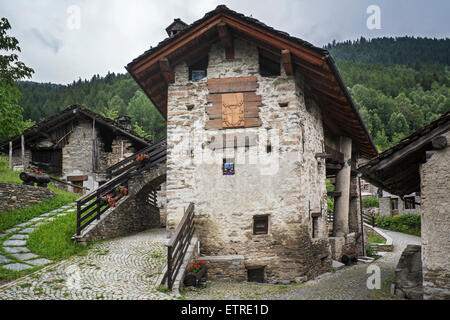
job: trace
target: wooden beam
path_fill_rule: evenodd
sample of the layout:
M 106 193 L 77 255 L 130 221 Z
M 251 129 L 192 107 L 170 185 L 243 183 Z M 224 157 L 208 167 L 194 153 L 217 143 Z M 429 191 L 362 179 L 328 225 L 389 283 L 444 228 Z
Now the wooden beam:
M 23 133 L 21 136 L 21 153 L 22 165 L 24 169 L 25 167 L 25 139 Z
M 232 36 L 225 23 L 222 22 L 217 25 L 217 28 L 220 40 L 225 49 L 225 55 L 226 59 L 234 59 L 235 54 L 234 53 L 234 49 L 233 40 Z
M 11 140 L 9 143 L 9 168 L 12 169 L 13 167 L 12 159 L 13 149 L 13 143 Z
M 159 64 L 160 70 L 164 79 L 166 83 L 167 84 L 176 82 L 175 81 L 175 76 L 173 71 L 167 58 L 163 58 L 159 60 Z
M 440 135 L 450 129 L 450 121 L 444 125 L 436 128 L 431 131 L 427 134 L 419 138 L 413 142 L 397 151 L 392 154 L 379 162 L 379 163 L 371 168 L 369 172 L 374 172 L 380 170 L 382 170 L 391 165 L 405 158 L 409 154 L 418 150 L 422 148 L 426 144 L 430 143 L 432 139 L 436 136 Z
M 292 61 L 292 57 L 290 51 L 286 49 L 283 49 L 281 52 L 281 56 L 282 60 L 286 75 L 290 76 L 293 75 L 294 75 L 294 70 Z

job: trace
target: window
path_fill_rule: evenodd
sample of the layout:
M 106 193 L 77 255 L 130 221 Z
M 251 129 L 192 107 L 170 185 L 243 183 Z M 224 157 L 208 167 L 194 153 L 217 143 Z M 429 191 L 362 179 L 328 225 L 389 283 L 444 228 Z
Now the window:
M 267 234 L 268 232 L 268 215 L 264 215 L 266 216 L 254 216 L 253 219 L 253 234 L 257 235 L 262 234 Z
M 391 198 L 391 209 L 394 210 L 398 210 L 398 200 L 397 198 L 393 198 L 392 200 Z
M 189 66 L 189 80 L 194 81 L 202 80 L 203 79 L 207 77 L 208 57 L 207 55 L 206 57 L 205 57 Z
M 313 216 L 312 219 L 312 237 L 314 238 L 318 238 L 319 236 L 319 217 L 317 216 Z
M 405 209 L 415 209 L 415 197 L 405 197 L 404 199 L 404 203 Z
M 259 69 L 260 75 L 265 77 L 276 76 L 280 76 L 280 62 L 275 62 L 267 58 L 260 54 L 259 57 Z
M 251 268 L 247 269 L 248 281 L 249 282 L 253 282 L 264 283 L 264 280 L 265 276 L 264 275 L 265 271 L 265 267 L 261 267 L 257 268 Z
M 227 159 L 223 159 L 223 175 L 234 175 L 235 173 L 234 160 Z

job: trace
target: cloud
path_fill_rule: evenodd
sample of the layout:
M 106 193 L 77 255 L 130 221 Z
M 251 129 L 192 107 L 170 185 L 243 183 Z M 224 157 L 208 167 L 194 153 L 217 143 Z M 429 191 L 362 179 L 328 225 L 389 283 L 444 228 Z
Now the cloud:
M 17 38 L 22 51 L 19 55 L 22 61 L 36 71 L 32 80 L 43 82 L 69 83 L 80 78 L 89 79 L 95 74 L 105 75 L 108 71 L 125 73 L 124 66 L 152 46 L 155 46 L 166 37 L 165 28 L 176 18 L 180 18 L 187 23 L 191 23 L 200 18 L 220 4 L 224 4 L 233 10 L 255 18 L 272 27 L 303 39 L 317 46 L 322 46 L 334 40 L 353 40 L 362 36 L 370 37 L 410 35 L 434 37 L 449 36 L 447 15 L 450 10 L 450 1 L 444 0 L 429 1 L 417 0 L 339 0 L 272 0 L 131 0 L 18 0 L 14 1 L 0 1 L 0 15 L 8 18 L 12 26 L 11 34 Z M 367 7 L 375 3 L 381 7 L 382 30 L 369 30 L 366 25 Z M 72 4 L 80 8 L 80 28 L 70 29 L 67 22 L 70 17 L 68 9 Z
M 62 39 L 58 39 L 58 38 L 49 33 L 44 34 L 36 28 L 33 28 L 29 30 L 31 34 L 35 37 L 45 46 L 51 49 L 52 49 L 55 54 L 58 53 L 59 49 L 63 46 L 64 42 Z

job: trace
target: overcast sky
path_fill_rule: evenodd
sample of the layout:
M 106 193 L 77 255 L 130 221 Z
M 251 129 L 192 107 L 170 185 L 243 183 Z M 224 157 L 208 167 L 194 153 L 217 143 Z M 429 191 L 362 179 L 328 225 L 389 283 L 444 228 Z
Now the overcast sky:
M 79 78 L 88 80 L 95 74 L 105 75 L 109 71 L 119 73 L 126 72 L 124 66 L 151 46 L 155 46 L 166 37 L 165 28 L 177 17 L 189 24 L 203 16 L 207 12 L 212 10 L 219 4 L 225 4 L 231 9 L 257 19 L 268 25 L 310 42 L 317 46 L 322 46 L 334 40 L 340 41 L 358 38 L 362 36 L 369 38 L 387 36 L 415 36 L 443 38 L 450 37 L 450 25 L 448 21 L 448 15 L 450 11 L 450 1 L 444 0 L 280 0 L 273 1 L 261 0 L 162 0 L 0 0 L 0 17 L 7 17 L 12 27 L 9 33 L 17 38 L 22 51 L 20 58 L 25 64 L 35 70 L 32 80 L 40 82 L 69 83 Z M 377 5 L 380 9 L 380 29 L 368 29 L 367 22 L 374 12 L 366 13 L 370 5 Z

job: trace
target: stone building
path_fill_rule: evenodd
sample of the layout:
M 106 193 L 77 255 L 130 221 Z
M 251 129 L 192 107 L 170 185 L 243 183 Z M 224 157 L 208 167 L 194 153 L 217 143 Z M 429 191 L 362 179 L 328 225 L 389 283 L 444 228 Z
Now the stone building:
M 422 250 L 421 255 L 423 279 L 423 299 L 450 299 L 450 201 L 448 196 L 450 189 L 450 150 L 448 143 L 450 136 L 450 111 L 441 117 L 401 140 L 398 144 L 384 152 L 359 169 L 362 173 L 364 178 L 379 187 L 391 193 L 399 196 L 408 195 L 414 192 L 420 192 L 421 198 L 420 208 L 421 218 L 421 234 Z
M 389 192 L 383 191 L 382 196 L 379 200 L 379 214 L 382 216 L 393 216 L 407 214 L 420 214 L 420 205 L 421 201 L 419 193 L 413 193 L 406 195 L 402 198 L 396 195 L 390 194 Z
M 359 192 L 355 168 L 356 159 L 360 156 L 371 157 L 378 153 L 332 60 L 327 51 L 222 6 L 218 7 L 199 20 L 175 32 L 168 28 L 169 37 L 128 64 L 127 69 L 167 121 L 166 229 L 173 232 L 191 201 L 195 204 L 195 230 L 199 239 L 202 258 L 210 262 L 212 276 L 271 282 L 302 281 L 331 270 L 331 259 L 339 260 L 344 250 L 356 247 L 360 241 Z M 333 237 L 328 237 L 326 177 L 334 177 L 336 182 Z
M 24 131 L 22 135 L 16 136 L 7 141 L 0 143 L 0 150 L 10 155 L 10 167 L 20 169 L 32 166 L 45 173 L 49 173 L 84 189 L 73 186 L 68 186 L 69 190 L 80 193 L 95 189 L 106 179 L 105 174 L 106 169 L 124 158 L 149 145 L 150 141 L 146 140 L 132 131 L 130 122 L 128 117 L 121 117 L 115 122 L 78 105 L 73 105 Z

